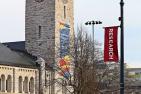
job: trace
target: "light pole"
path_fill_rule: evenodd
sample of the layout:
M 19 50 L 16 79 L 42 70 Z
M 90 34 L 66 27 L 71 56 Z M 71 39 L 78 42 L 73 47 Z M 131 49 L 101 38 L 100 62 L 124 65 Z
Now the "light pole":
M 120 94 L 124 94 L 124 1 L 122 0 L 120 2 L 120 12 L 121 18 L 120 19 L 121 23 L 120 26 L 121 30 L 121 34 L 120 47 L 121 52 L 120 53 Z
M 92 25 L 92 32 L 93 44 L 93 52 L 92 57 L 94 60 L 94 25 L 98 24 L 102 24 L 102 22 L 100 21 L 88 21 L 84 24 L 87 25 Z

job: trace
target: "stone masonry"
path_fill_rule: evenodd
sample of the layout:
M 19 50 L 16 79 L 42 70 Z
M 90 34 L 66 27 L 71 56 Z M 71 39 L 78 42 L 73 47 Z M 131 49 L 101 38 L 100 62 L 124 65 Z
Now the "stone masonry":
M 38 0 L 38 3 L 37 0 L 26 0 L 26 13 L 25 32 L 26 44 L 26 48 L 28 52 L 34 55 L 43 57 L 46 61 L 46 63 L 54 63 L 55 59 L 55 54 L 59 53 L 59 49 L 60 37 L 59 29 L 60 31 L 59 23 L 61 22 L 66 23 L 70 25 L 70 36 L 72 36 L 73 36 L 74 32 L 74 24 L 73 19 L 74 21 L 73 14 L 73 0 L 68 0 L 66 4 L 62 2 L 66 0 Z M 67 17 L 64 17 L 64 10 L 65 12 L 65 16 Z M 65 11 L 64 9 L 65 7 Z M 70 37 L 72 38 L 74 37 Z
M 47 64 L 55 63 L 59 57 L 59 55 L 60 49 L 59 51 L 60 45 L 60 32 L 59 32 L 61 28 L 60 27 L 60 23 L 68 24 L 70 27 L 70 41 L 72 41 L 74 37 L 74 28 L 73 5 L 73 0 L 26 0 L 26 8 L 25 27 L 25 32 L 26 46 L 26 50 L 33 55 L 38 56 L 36 57 L 41 57 L 45 60 Z M 58 91 L 57 87 L 51 89 L 54 91 L 50 94 L 62 94 L 62 91 L 58 92 Z M 72 46 L 72 44 L 69 45 Z M 56 78 L 58 77 L 53 77 Z
M 36 2 L 36 0 L 26 0 L 26 16 L 25 29 L 26 47 L 27 51 L 32 54 L 36 56 L 40 56 L 47 60 L 45 61 L 51 61 L 48 63 L 50 63 L 54 62 L 52 61 L 54 56 L 55 48 L 55 30 L 55 0 L 45 0 L 41 2 Z

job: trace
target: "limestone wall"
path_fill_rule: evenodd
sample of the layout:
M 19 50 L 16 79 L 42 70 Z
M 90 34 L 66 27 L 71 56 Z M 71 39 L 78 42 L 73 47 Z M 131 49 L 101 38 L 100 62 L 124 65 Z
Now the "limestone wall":
M 34 0 L 26 0 L 26 15 L 25 30 L 26 48 L 28 51 L 29 52 L 34 55 L 39 56 L 43 58 L 49 63 L 53 63 L 54 59 L 54 55 L 55 49 L 54 50 L 55 44 L 55 11 L 55 1 L 53 0 L 38 0 L 43 2 L 37 2 Z
M 10 66 L 6 66 L 0 65 L 0 86 L 1 84 L 0 88 L 0 92 L 2 92 L 2 94 L 7 93 L 5 94 L 9 93 L 7 94 L 11 93 L 9 94 L 13 93 L 15 94 L 16 92 L 16 94 L 20 92 L 21 92 L 21 94 L 25 92 L 33 92 L 30 94 L 35 94 L 35 89 L 38 81 L 35 79 L 37 78 L 36 75 L 38 74 L 38 70 L 36 69 L 26 68 L 16 67 Z M 21 81 L 19 80 L 21 77 Z M 36 90 L 38 90 L 37 88 Z

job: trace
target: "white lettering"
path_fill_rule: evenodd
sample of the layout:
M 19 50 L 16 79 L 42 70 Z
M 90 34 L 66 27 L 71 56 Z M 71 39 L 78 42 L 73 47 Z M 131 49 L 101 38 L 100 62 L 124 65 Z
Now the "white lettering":
M 114 52 L 113 51 L 113 29 L 109 29 L 109 59 L 113 59 Z

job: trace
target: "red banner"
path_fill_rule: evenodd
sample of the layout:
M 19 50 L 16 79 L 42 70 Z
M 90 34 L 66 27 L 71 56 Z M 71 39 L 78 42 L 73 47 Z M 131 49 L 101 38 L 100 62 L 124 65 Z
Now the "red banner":
M 118 40 L 117 35 L 118 37 L 118 26 L 115 26 L 111 27 L 105 27 L 105 37 L 104 52 L 104 62 L 118 62 L 118 42 L 117 42 Z

